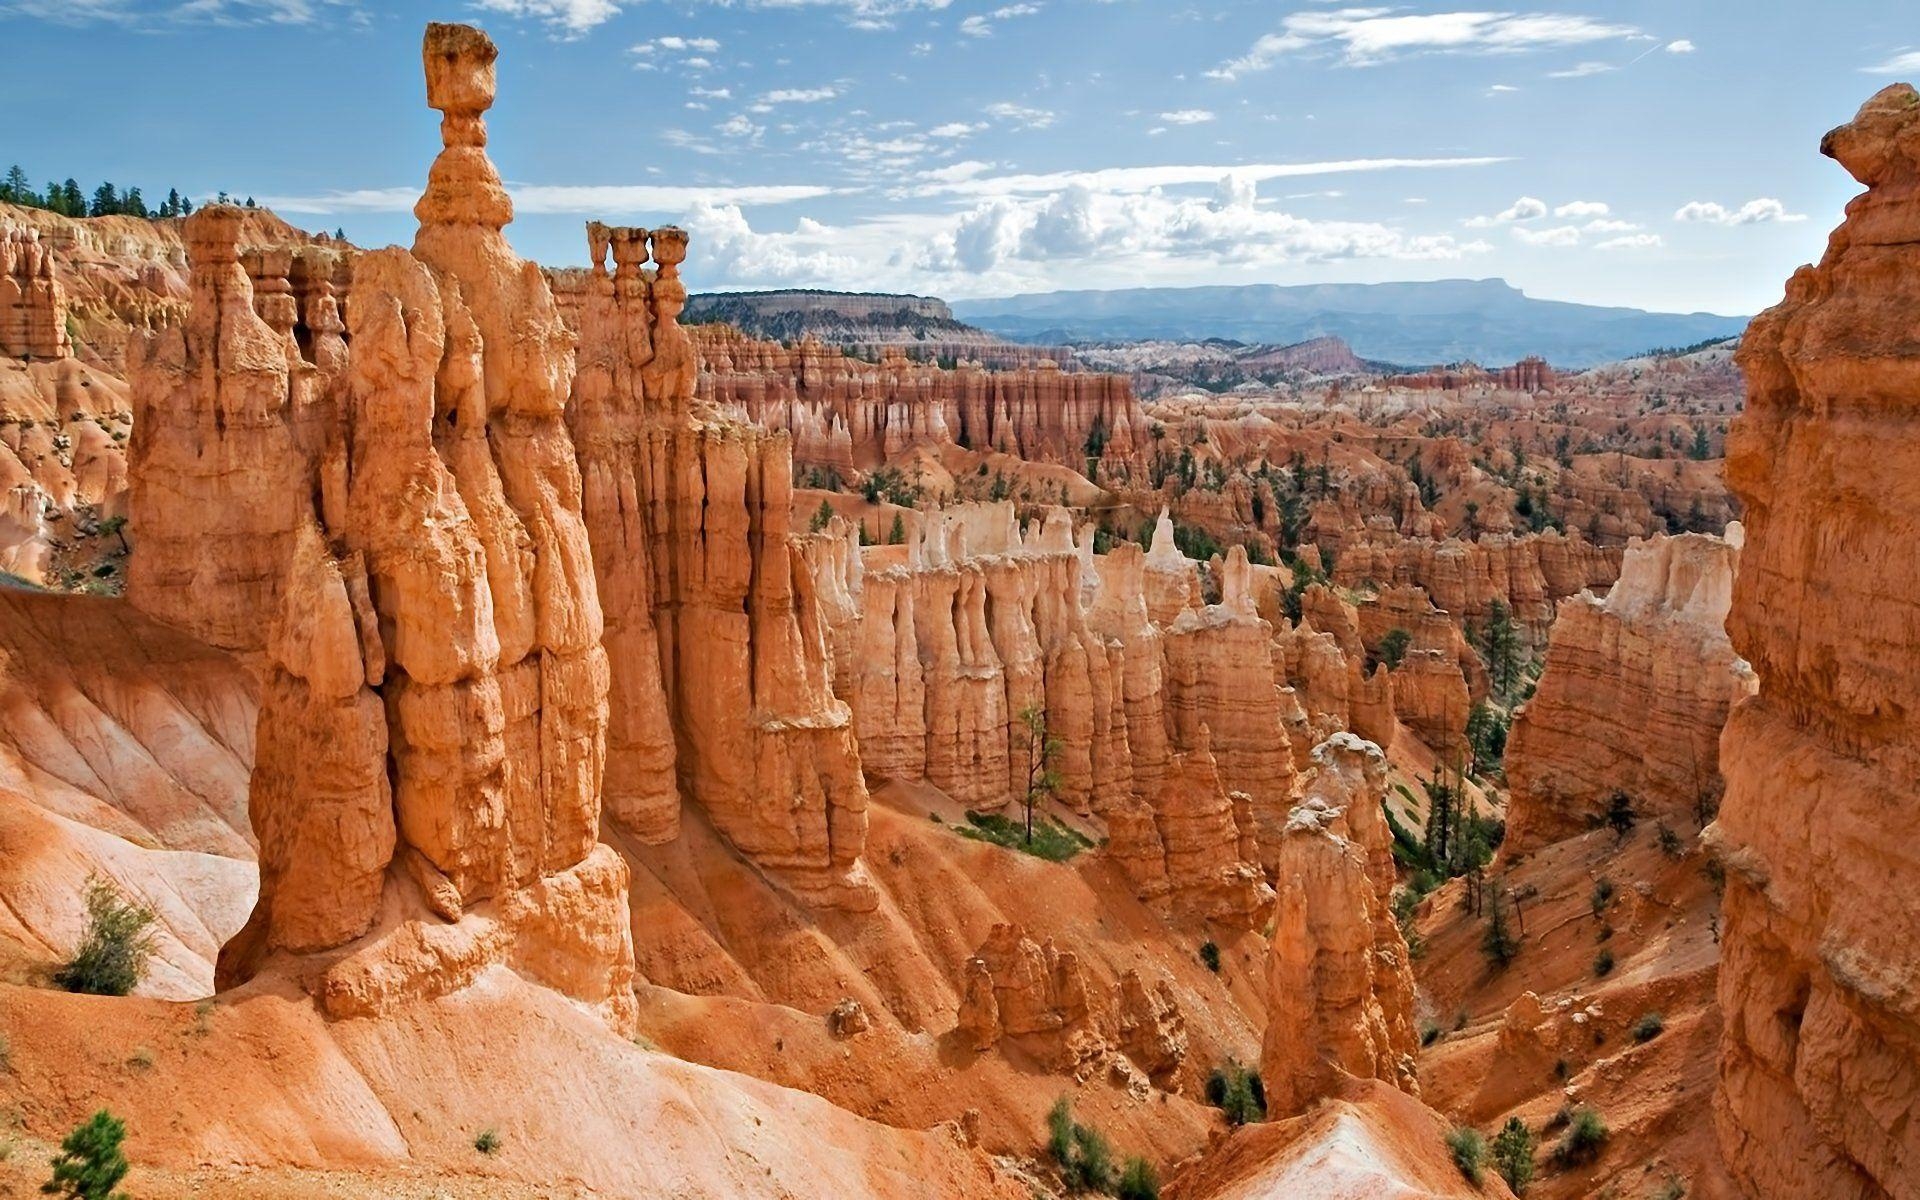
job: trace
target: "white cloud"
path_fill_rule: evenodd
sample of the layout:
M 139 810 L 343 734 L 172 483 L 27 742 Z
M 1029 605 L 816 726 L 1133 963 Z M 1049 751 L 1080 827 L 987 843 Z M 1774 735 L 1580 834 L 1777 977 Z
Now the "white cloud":
M 664 49 L 673 51 L 692 50 L 704 53 L 712 53 L 719 50 L 721 43 L 716 39 L 709 37 L 694 37 L 690 38 L 673 35 L 658 37 L 652 44 Z M 638 52 L 649 43 L 643 43 L 633 49 Z
M 836 98 L 840 93 L 839 87 L 831 85 L 810 88 L 776 89 L 763 94 L 759 103 L 770 105 L 788 103 L 814 103 Z
M 471 0 L 480 9 L 545 21 L 575 35 L 582 34 L 609 20 L 620 12 L 620 6 L 610 0 Z
M 1518 87 L 1504 84 L 1494 84 L 1488 89 L 1490 93 L 1498 94 L 1513 93 L 1520 90 Z
M 841 193 L 842 189 L 813 185 L 680 186 L 668 185 L 546 185 L 510 184 L 508 189 L 519 214 L 550 214 L 613 215 L 680 211 L 699 203 L 714 205 L 774 205 L 803 201 Z M 334 192 L 316 196 L 261 196 L 261 204 L 280 212 L 326 214 L 410 211 L 421 193 L 417 186 Z
M 715 88 L 709 88 L 694 86 L 689 89 L 690 94 L 704 99 L 727 100 L 732 98 L 731 90 L 725 87 Z
M 344 10 L 359 16 L 356 0 L 167 0 L 163 3 L 137 0 L 14 0 L 0 4 L 0 17 L 22 17 L 73 26 L 107 22 L 132 27 L 153 27 L 167 23 L 199 23 L 227 26 L 267 25 L 306 25 L 320 18 L 326 10 Z
M 978 124 L 963 122 L 950 122 L 933 127 L 927 131 L 929 137 L 944 139 L 963 138 L 987 128 L 984 123 Z
M 1578 227 L 1564 226 L 1535 229 L 1515 224 L 1510 231 L 1512 236 L 1523 245 L 1561 247 L 1577 245 L 1580 239 L 1580 231 Z
M 1365 257 L 1450 260 L 1485 249 L 1484 242 L 1465 247 L 1450 237 L 1411 236 L 1383 225 L 1359 222 L 1317 222 L 1257 207 L 1257 178 L 1247 171 L 1227 170 L 1218 177 L 1212 197 L 1173 198 L 1158 190 L 1124 191 L 1099 185 L 1114 172 L 1081 173 L 1052 194 L 1041 197 L 993 196 L 962 216 L 921 255 L 920 266 L 937 271 L 989 272 L 1013 262 L 1037 263 L 1105 257 L 1172 256 L 1232 262 L 1293 262 Z
M 1280 164 L 1204 165 L 1178 165 L 1106 168 L 1092 171 L 986 176 L 960 181 L 937 181 L 923 175 L 919 194 L 1025 195 L 1051 194 L 1079 184 L 1099 192 L 1138 193 L 1182 185 L 1211 184 L 1232 173 L 1260 182 L 1272 179 L 1402 169 L 1439 169 L 1490 165 L 1511 161 L 1503 157 L 1418 159 L 1378 158 Z
M 926 180 L 943 183 L 955 183 L 973 179 L 992 169 L 995 164 L 977 160 L 964 160 L 923 172 L 921 177 Z
M 1600 250 L 1642 249 L 1660 247 L 1665 243 L 1659 234 L 1640 233 L 1611 238 L 1597 243 L 1594 248 Z
M 982 202 L 933 238 L 916 263 L 930 272 L 988 272 L 1014 264 L 1106 259 L 1126 261 L 1175 258 L 1227 265 L 1269 265 L 1365 258 L 1408 260 L 1456 260 L 1489 249 L 1483 241 L 1463 244 L 1449 235 L 1411 235 L 1380 223 L 1310 220 L 1255 205 L 1255 184 L 1243 175 L 1223 175 L 1212 198 L 1171 197 L 1161 192 L 1115 193 L 1077 182 L 1050 196 L 1028 199 L 997 197 Z
M 1605 202 L 1580 200 L 1568 202 L 1554 207 L 1553 216 L 1563 218 L 1592 217 L 1606 216 L 1611 210 Z
M 1623 233 L 1638 230 L 1640 226 L 1632 222 L 1614 219 L 1599 219 L 1590 221 L 1583 227 L 1585 232 L 1598 234 L 1607 233 Z
M 757 138 L 763 131 L 763 127 L 756 125 L 743 114 L 736 114 L 716 127 L 718 132 L 730 138 Z
M 762 233 L 754 231 L 739 206 L 698 198 L 681 221 L 700 246 L 700 271 L 730 283 L 771 285 L 848 280 L 859 272 L 858 260 L 821 244 L 830 239 L 831 230 L 817 221 L 802 218 L 793 234 Z
M 997 119 L 1016 124 L 1027 129 L 1043 129 L 1052 125 L 1056 115 L 1048 110 L 1024 106 L 1008 102 L 999 102 L 989 105 L 985 110 L 987 114 Z
M 1693 201 L 1684 205 L 1674 213 L 1674 220 L 1682 222 L 1738 226 L 1774 222 L 1798 222 L 1806 219 L 1805 214 L 1788 213 L 1780 199 L 1762 197 L 1751 200 L 1732 210 L 1714 201 Z
M 1158 114 L 1160 120 L 1177 125 L 1190 125 L 1210 122 L 1216 120 L 1216 113 L 1203 109 L 1182 109 Z
M 1497 225 L 1535 220 L 1548 214 L 1548 207 L 1544 201 L 1534 197 L 1522 196 L 1506 209 L 1492 216 L 1476 216 L 1468 219 L 1463 223 L 1471 228 L 1488 228 Z
M 1669 42 L 1663 47 L 1666 52 L 1672 54 L 1690 54 L 1695 52 L 1696 48 L 1695 44 L 1687 39 L 1678 39 Z
M 1570 68 L 1549 72 L 1547 77 L 1562 79 L 1577 79 L 1607 73 L 1616 70 L 1613 65 L 1595 61 L 1584 61 Z
M 1032 3 L 1016 3 L 1001 7 L 983 15 L 968 16 L 959 23 L 958 30 L 963 35 L 982 38 L 992 36 L 994 23 L 1020 17 L 1036 15 L 1040 10 L 1039 5 Z
M 1883 62 L 1877 65 L 1860 68 L 1861 73 L 1886 75 L 1920 71 L 1920 50 L 1898 52 Z
M 847 26 L 864 31 L 879 31 L 895 28 L 897 18 L 911 13 L 941 11 L 949 8 L 953 0 L 705 0 L 715 7 L 743 7 L 751 9 L 800 9 L 838 12 Z
M 1620 39 L 1638 35 L 1639 29 L 1576 15 L 1474 11 L 1408 15 L 1389 8 L 1346 8 L 1332 11 L 1295 13 L 1281 20 L 1281 32 L 1263 35 L 1242 55 L 1206 72 L 1209 77 L 1229 81 L 1269 68 L 1282 57 L 1300 52 L 1332 55 L 1343 65 L 1357 67 L 1377 65 L 1415 54 L 1516 53 Z

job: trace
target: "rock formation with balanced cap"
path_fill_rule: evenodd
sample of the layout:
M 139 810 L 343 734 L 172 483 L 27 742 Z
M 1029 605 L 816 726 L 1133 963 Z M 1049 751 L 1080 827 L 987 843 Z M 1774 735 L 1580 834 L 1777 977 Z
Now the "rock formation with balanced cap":
M 1920 1196 L 1920 848 L 1914 781 L 1920 777 L 1920 634 L 1915 485 L 1920 436 L 1920 94 L 1905 84 L 1884 88 L 1821 144 L 1867 191 L 1853 198 L 1819 265 L 1795 272 L 1782 303 L 1753 319 L 1739 352 L 1749 401 L 1728 442 L 1727 480 L 1744 505 L 1747 535 L 1727 625 L 1734 647 L 1758 674 L 1759 694 L 1734 709 L 1721 745 L 1727 795 L 1708 840 L 1726 867 L 1725 924 L 1718 986 L 1723 1025 L 1717 1109 L 1719 1140 L 1731 1171 L 1755 1196 L 1874 1198 Z

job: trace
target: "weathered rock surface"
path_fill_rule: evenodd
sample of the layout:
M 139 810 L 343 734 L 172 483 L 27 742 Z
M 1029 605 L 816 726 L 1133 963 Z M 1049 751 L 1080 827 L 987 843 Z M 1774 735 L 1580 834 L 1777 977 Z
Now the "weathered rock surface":
M 494 47 L 476 30 L 430 25 L 423 54 L 446 145 L 421 204 L 417 256 L 393 247 L 358 259 L 349 311 L 350 362 L 326 321 L 303 350 L 290 256 L 239 252 L 240 209 L 204 207 L 187 222 L 195 301 L 185 328 L 166 332 L 143 356 L 148 421 L 136 433 L 136 520 L 161 552 L 144 557 L 134 596 L 144 607 L 221 645 L 264 651 L 265 683 L 249 807 L 261 854 L 261 897 L 246 928 L 221 951 L 219 982 L 242 982 L 277 953 L 310 954 L 356 944 L 314 984 L 331 1016 L 363 1016 L 464 986 L 489 965 L 504 962 L 630 1026 L 634 1009 L 625 863 L 598 841 L 608 673 L 575 457 L 560 420 L 574 347 L 537 269 L 513 256 L 501 232 L 512 210 L 485 154 L 482 115 L 492 100 Z M 431 915 L 380 924 L 390 883 L 405 878 Z M 207 521 L 238 520 L 244 527 L 206 530 Z
M 701 325 L 694 330 L 702 370 L 700 397 L 733 409 L 762 426 L 792 433 L 796 465 L 838 470 L 844 476 L 873 469 L 912 446 L 948 443 L 979 451 L 995 450 L 1029 460 L 1084 469 L 1089 458 L 1130 455 L 1143 444 L 1145 420 L 1124 378 L 1105 374 L 1063 371 L 1049 359 L 1030 367 L 991 372 L 970 361 L 949 369 L 909 358 L 901 349 L 884 348 L 872 364 L 806 337 L 790 348 L 749 338 L 726 326 Z
M 1739 559 L 1741 531 L 1736 523 L 1724 539 L 1693 533 L 1629 544 L 1619 579 L 1603 601 L 1586 594 L 1561 603 L 1537 691 L 1516 716 L 1505 761 L 1510 787 L 1506 847 L 1523 852 L 1602 823 L 1614 792 L 1625 792 L 1639 815 L 1678 830 L 1698 828 L 1715 811 L 1722 791 L 1718 746 L 1729 708 L 1753 690 L 1752 671 L 1735 654 L 1724 629 Z
M 1920 897 L 1913 780 L 1920 775 L 1920 621 L 1915 618 L 1915 463 L 1920 460 L 1920 357 L 1920 95 L 1904 83 L 1881 90 L 1821 144 L 1867 190 L 1852 200 L 1819 265 L 1795 272 L 1783 303 L 1754 318 L 1738 355 L 1748 381 L 1748 406 L 1729 441 L 1728 482 L 1746 506 L 1747 538 L 1727 626 L 1734 645 L 1759 675 L 1759 694 L 1734 710 L 1721 747 L 1727 797 L 1710 837 L 1727 869 L 1719 996 L 1724 1022 L 1716 1112 L 1721 1143 L 1732 1173 L 1754 1194 L 1775 1197 L 1912 1197 L 1920 1194 Z
M 1290 814 L 1278 851 L 1276 916 L 1267 971 L 1269 1014 L 1261 1066 L 1270 1113 L 1291 1116 L 1336 1091 L 1345 1077 L 1378 1078 L 1417 1095 L 1417 1036 L 1413 1024 L 1413 983 L 1408 952 L 1389 905 L 1395 876 L 1384 807 L 1385 759 L 1378 747 L 1350 734 L 1337 734 L 1316 748 L 1302 799 Z
M 1030 737 L 1020 713 L 1035 710 L 1061 745 L 1056 767 L 1062 804 L 1107 823 L 1110 852 L 1148 897 L 1192 914 L 1248 924 L 1268 900 L 1259 868 L 1283 823 L 1292 788 L 1292 767 L 1270 646 L 1272 629 L 1253 609 L 1243 554 L 1222 567 L 1228 584 L 1222 604 L 1178 609 L 1168 629 L 1152 621 L 1146 596 L 1156 565 L 1131 544 L 1095 558 L 1089 532 L 1077 543 L 1062 509 L 1021 533 L 1008 503 L 957 506 L 933 513 L 902 556 L 895 547 L 858 547 L 851 527 L 839 522 L 808 546 L 813 590 L 850 614 L 831 629 L 867 773 L 877 779 L 925 780 L 968 807 L 991 812 L 1026 795 Z M 1167 545 L 1158 573 L 1193 578 L 1196 566 Z
M 64 288 L 55 277 L 51 251 L 42 244 L 37 230 L 0 224 L 0 354 L 20 359 L 61 359 L 71 356 L 72 349 L 66 323 L 67 314 Z
M 1413 585 L 1424 589 L 1436 607 L 1477 628 L 1486 621 L 1495 600 L 1503 604 L 1539 645 L 1545 641 L 1556 602 L 1588 588 L 1609 586 L 1618 574 L 1620 552 L 1592 544 L 1579 535 L 1544 534 L 1487 534 L 1474 539 L 1409 537 L 1378 533 L 1341 547 L 1333 568 L 1334 581 L 1352 588 L 1370 581 L 1382 585 Z

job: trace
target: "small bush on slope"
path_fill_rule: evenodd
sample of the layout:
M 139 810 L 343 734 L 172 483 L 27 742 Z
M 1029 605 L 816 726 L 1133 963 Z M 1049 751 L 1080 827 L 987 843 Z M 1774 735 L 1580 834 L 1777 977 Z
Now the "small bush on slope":
M 153 948 L 153 925 L 156 918 L 152 911 L 125 898 L 113 884 L 96 876 L 88 882 L 85 904 L 89 915 L 88 926 L 80 946 L 72 959 L 54 973 L 54 983 L 69 992 L 125 997 L 141 980 Z
M 1467 1180 L 1477 1185 L 1481 1180 L 1486 1151 L 1485 1141 L 1477 1130 L 1467 1127 L 1457 1127 L 1447 1134 L 1446 1143 L 1456 1165 Z

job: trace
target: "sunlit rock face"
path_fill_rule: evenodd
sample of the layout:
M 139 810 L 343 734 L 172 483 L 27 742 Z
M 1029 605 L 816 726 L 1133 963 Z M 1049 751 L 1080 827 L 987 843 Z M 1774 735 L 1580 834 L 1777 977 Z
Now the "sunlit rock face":
M 1753 320 L 1738 357 L 1748 382 L 1748 407 L 1729 440 L 1728 481 L 1745 506 L 1747 535 L 1727 628 L 1759 679 L 1759 694 L 1734 709 L 1721 747 L 1727 797 L 1710 838 L 1727 870 L 1719 997 L 1724 1021 L 1716 1118 L 1728 1166 L 1752 1194 L 1774 1197 L 1880 1197 L 1920 1195 L 1920 892 L 1914 780 L 1920 772 L 1920 616 L 1916 616 L 1916 471 L 1920 449 L 1920 94 L 1899 84 L 1881 91 L 1821 146 L 1868 190 L 1852 200 L 1819 265 L 1795 272 L 1782 303 Z
M 1587 593 L 1561 604 L 1537 690 L 1516 717 L 1505 763 L 1511 788 L 1506 845 L 1515 853 L 1532 849 L 1601 823 L 1616 792 L 1628 796 L 1637 815 L 1690 834 L 1716 809 L 1722 790 L 1718 744 L 1731 706 L 1754 690 L 1753 672 L 1735 653 L 1724 628 L 1739 559 L 1742 530 L 1736 522 L 1724 538 L 1690 534 L 1633 542 L 1626 550 L 1621 577 L 1602 602 Z

